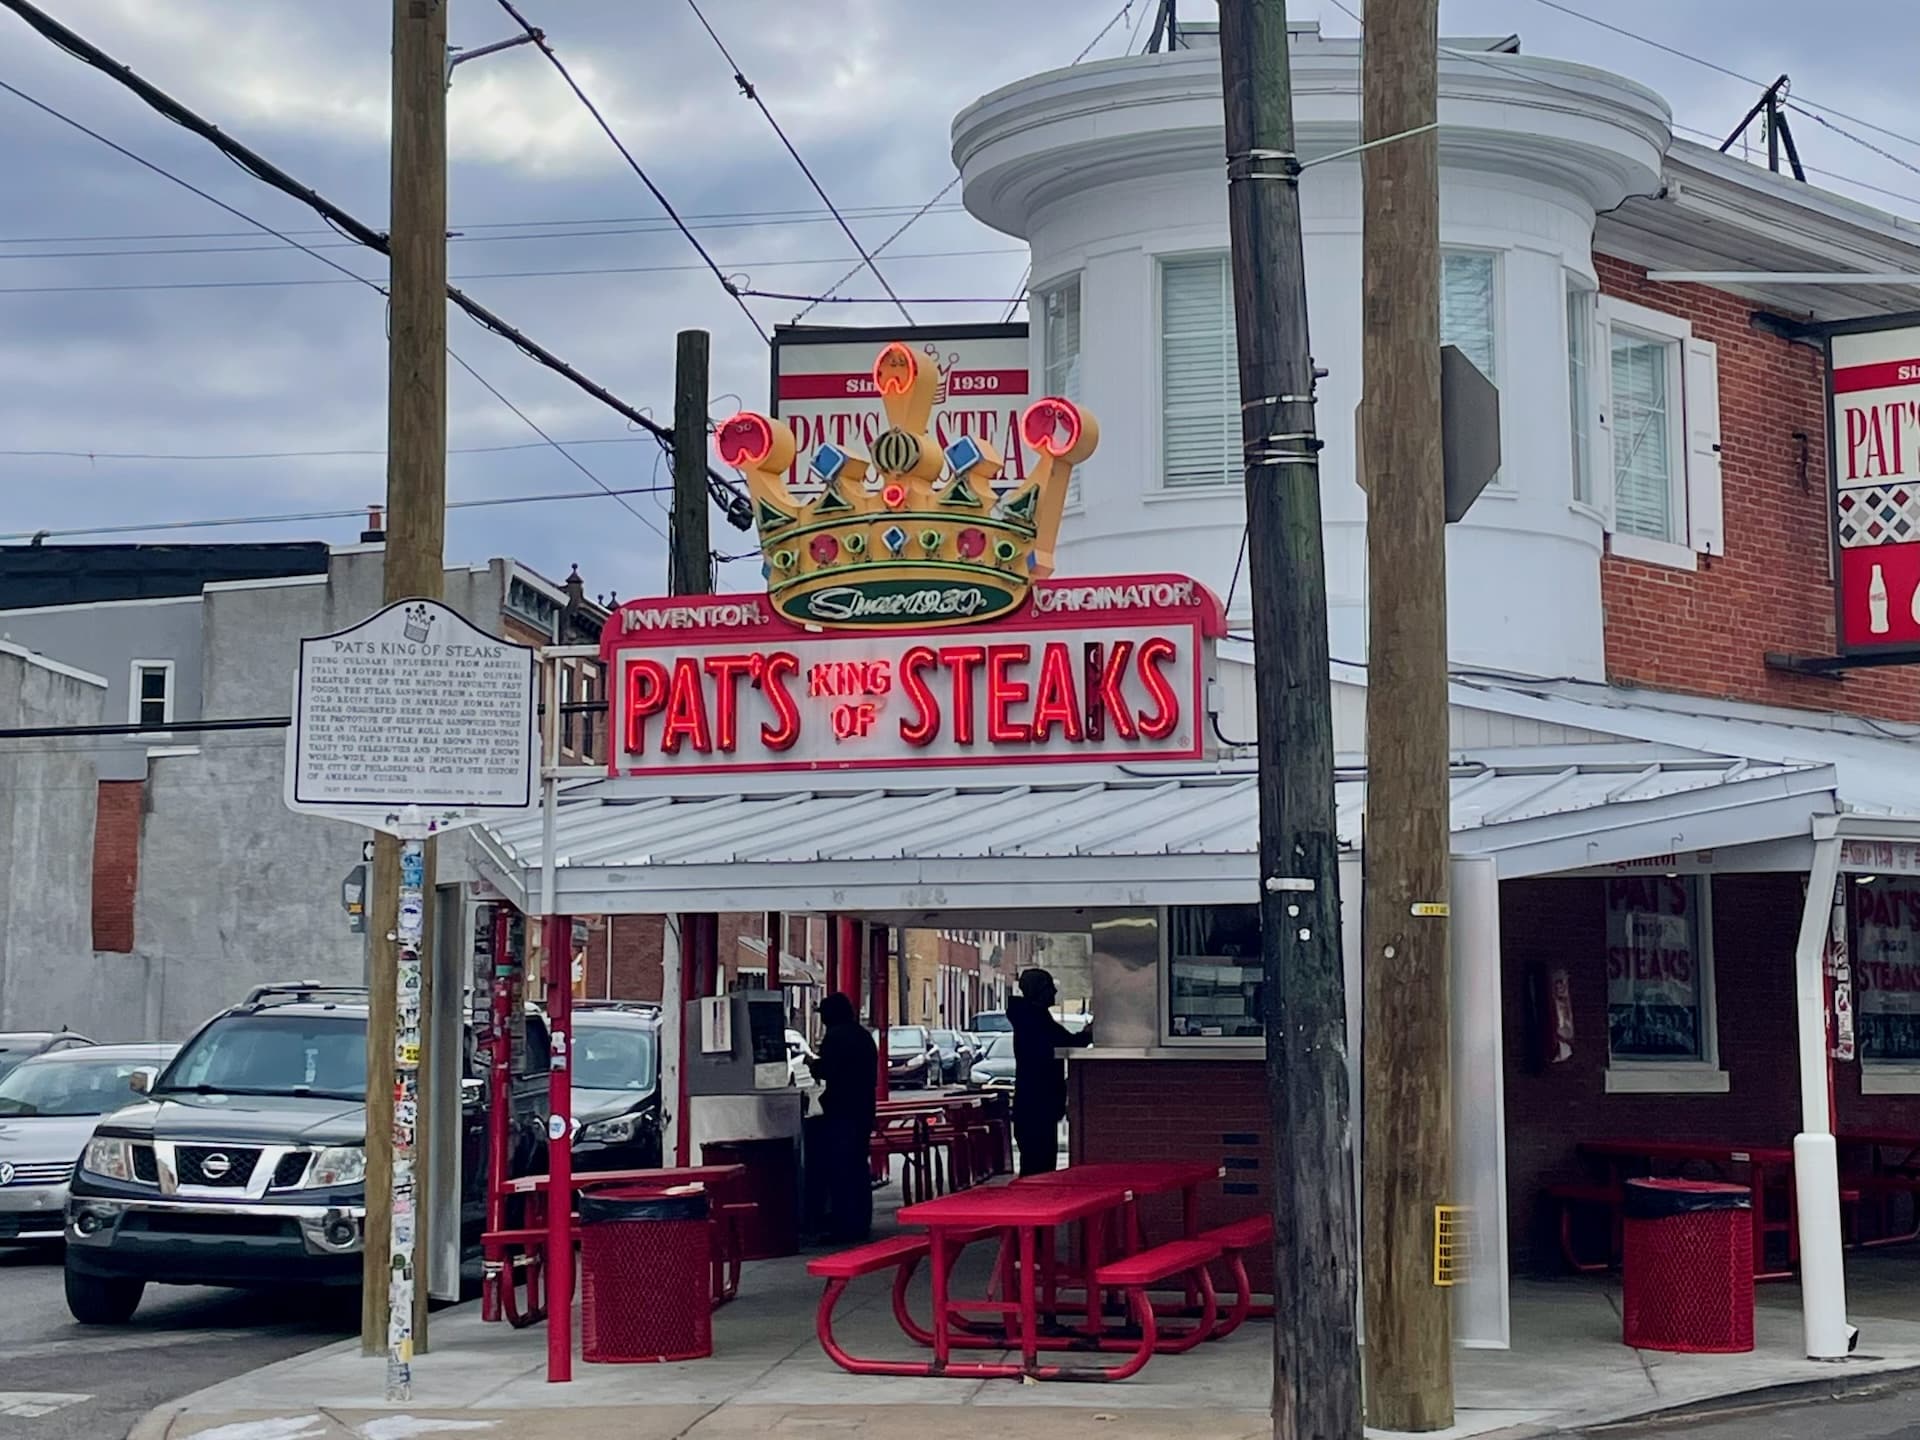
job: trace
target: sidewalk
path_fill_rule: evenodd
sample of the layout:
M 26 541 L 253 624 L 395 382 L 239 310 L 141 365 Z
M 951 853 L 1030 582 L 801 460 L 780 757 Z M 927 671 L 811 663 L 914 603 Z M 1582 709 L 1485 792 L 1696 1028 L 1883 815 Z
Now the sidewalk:
M 820 1440 L 846 1433 L 867 1440 L 919 1440 L 951 1430 L 958 1406 L 989 1412 L 963 1422 L 969 1430 L 991 1426 L 995 1440 L 1226 1440 L 1269 1435 L 1270 1330 L 1255 1323 L 1224 1342 L 1153 1362 L 1135 1379 L 1112 1386 L 855 1377 L 838 1370 L 821 1354 L 812 1325 L 818 1286 L 792 1258 L 749 1266 L 739 1299 L 716 1313 L 713 1359 L 665 1366 L 576 1365 L 570 1386 L 545 1383 L 545 1330 L 481 1324 L 474 1305 L 435 1314 L 432 1353 L 415 1360 L 415 1403 L 398 1411 L 383 1404 L 384 1360 L 361 1358 L 356 1340 L 323 1348 L 190 1395 L 141 1422 L 131 1440 L 411 1440 L 462 1434 L 565 1440 Z M 1515 1282 L 1512 1350 L 1456 1352 L 1456 1435 L 1519 1440 L 1795 1384 L 1835 1384 L 1920 1368 L 1920 1256 L 1884 1252 L 1850 1262 L 1850 1307 L 1863 1335 L 1858 1356 L 1842 1364 L 1815 1364 L 1801 1355 L 1797 1288 L 1776 1284 L 1761 1288 L 1757 1351 L 1744 1357 L 1655 1354 L 1621 1346 L 1617 1287 L 1589 1280 Z M 903 1354 L 910 1348 L 894 1327 L 884 1283 L 874 1280 L 843 1302 L 841 1335 L 854 1351 Z M 926 1312 L 923 1286 L 914 1307 Z

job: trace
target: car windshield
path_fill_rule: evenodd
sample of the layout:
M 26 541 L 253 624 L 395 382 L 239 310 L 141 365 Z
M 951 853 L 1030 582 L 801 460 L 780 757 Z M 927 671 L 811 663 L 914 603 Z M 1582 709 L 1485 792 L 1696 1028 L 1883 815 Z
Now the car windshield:
M 980 1059 L 994 1058 L 1011 1052 L 1011 1035 L 997 1034 L 987 1038 Z
M 943 1051 L 955 1049 L 960 1041 L 957 1033 L 951 1030 L 934 1030 L 932 1034 L 933 1040 Z
M 154 1087 L 154 1094 L 179 1092 L 280 1095 L 313 1095 L 363 1101 L 366 1078 L 366 1021 L 363 1015 L 277 1013 L 232 1014 L 213 1021 L 182 1050 Z
M 629 1024 L 613 1025 L 576 1024 L 574 1035 L 574 1086 L 592 1089 L 649 1092 L 655 1087 L 657 1059 L 657 1034 L 652 1028 Z
M 977 1031 L 985 1033 L 1007 1033 L 1011 1031 L 1011 1024 L 1003 1012 L 985 1012 L 975 1017 L 974 1025 Z
M 887 1040 L 889 1052 L 901 1052 L 924 1051 L 927 1047 L 927 1032 L 917 1027 L 891 1027 L 889 1031 Z
M 156 1063 L 150 1059 L 129 1058 L 111 1059 L 61 1057 L 48 1057 L 17 1065 L 0 1078 L 0 1116 L 77 1116 L 100 1115 L 134 1101 L 127 1079 L 136 1070 Z

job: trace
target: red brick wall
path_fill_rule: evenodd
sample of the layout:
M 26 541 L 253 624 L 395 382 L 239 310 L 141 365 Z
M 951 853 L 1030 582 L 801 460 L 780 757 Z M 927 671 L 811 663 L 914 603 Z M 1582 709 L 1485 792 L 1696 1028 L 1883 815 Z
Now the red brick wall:
M 1820 354 L 1752 328 L 1752 303 L 1704 286 L 1648 283 L 1642 268 L 1596 255 L 1602 293 L 1688 319 L 1696 335 L 1718 346 L 1726 554 L 1701 558 L 1695 573 L 1606 555 L 1601 571 L 1608 678 L 1663 690 L 1902 719 L 1920 719 L 1920 673 L 1910 667 L 1855 672 L 1840 680 L 1798 677 L 1766 669 L 1763 656 L 1770 651 L 1810 656 L 1834 653 L 1834 593 L 1829 564 L 1830 509 L 1823 372 Z M 1809 437 L 1804 489 L 1795 431 Z
M 608 918 L 612 928 L 612 998 L 658 1003 L 662 998 L 663 917 L 650 915 L 616 915 Z
M 1070 1156 L 1075 1163 L 1136 1160 L 1204 1160 L 1228 1166 L 1225 1180 L 1201 1187 L 1200 1220 L 1207 1227 L 1261 1212 L 1269 1206 L 1272 1160 L 1263 1064 L 1257 1061 L 1102 1060 L 1069 1063 Z M 1139 1202 L 1148 1236 L 1162 1240 L 1180 1234 L 1180 1197 L 1150 1196 Z M 1250 1253 L 1249 1268 L 1256 1286 L 1264 1290 L 1271 1284 L 1270 1256 Z
M 98 787 L 93 857 L 92 904 L 92 944 L 96 951 L 130 953 L 135 949 L 134 916 L 142 819 L 144 781 L 100 781 Z
M 1711 880 L 1714 967 L 1720 1059 L 1731 1085 L 1727 1094 L 1642 1095 L 1606 1093 L 1607 1035 L 1603 881 L 1589 877 L 1507 881 L 1502 887 L 1503 994 L 1510 1241 L 1521 1266 L 1550 1271 L 1558 1265 L 1557 1243 L 1540 1192 L 1546 1183 L 1587 1177 L 1574 1146 L 1582 1139 L 1652 1137 L 1787 1145 L 1798 1128 L 1799 1107 L 1793 959 L 1803 886 L 1796 874 L 1719 875 Z M 1568 970 L 1576 1029 L 1572 1059 L 1535 1074 L 1528 1069 L 1526 973 L 1534 965 Z M 1920 1130 L 1920 1096 L 1862 1096 L 1857 1063 L 1834 1067 L 1839 1128 Z

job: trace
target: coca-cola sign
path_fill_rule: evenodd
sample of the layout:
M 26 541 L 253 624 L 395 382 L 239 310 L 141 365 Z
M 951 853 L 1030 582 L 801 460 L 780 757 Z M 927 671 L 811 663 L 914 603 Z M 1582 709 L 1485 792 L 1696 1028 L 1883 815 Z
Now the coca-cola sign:
M 1920 651 L 1920 326 L 1907 324 L 1875 329 L 1848 329 L 1830 335 L 1831 466 L 1833 474 L 1838 638 L 1843 653 Z

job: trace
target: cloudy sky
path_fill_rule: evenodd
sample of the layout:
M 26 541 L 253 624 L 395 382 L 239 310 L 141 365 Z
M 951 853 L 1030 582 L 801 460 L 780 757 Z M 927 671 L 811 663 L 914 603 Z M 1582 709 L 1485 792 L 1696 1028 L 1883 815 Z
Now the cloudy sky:
M 343 508 L 380 500 L 384 487 L 384 344 L 382 298 L 3 90 L 0 94 L 0 535 Z M 767 402 L 765 346 L 545 61 L 525 47 L 461 67 L 451 95 L 451 273 L 473 294 L 634 404 L 670 419 L 673 335 L 691 325 L 713 332 L 715 414 Z M 954 112 L 982 92 L 1041 69 L 1138 50 L 1154 0 L 969 0 L 951 7 L 863 0 L 704 0 L 707 16 L 868 244 L 879 243 L 951 178 L 947 128 Z M 844 274 L 852 253 L 683 0 L 520 0 L 723 267 L 764 289 L 817 294 Z M 39 0 L 52 14 L 369 223 L 385 226 L 388 0 Z M 1528 53 L 1564 56 L 1627 73 L 1667 95 L 1679 125 L 1724 133 L 1756 91 L 1701 61 L 1764 80 L 1788 70 L 1800 100 L 1920 138 L 1910 67 L 1910 0 L 1832 0 L 1809 25 L 1804 5 L 1771 0 L 1442 0 L 1442 28 L 1451 35 L 1519 33 Z M 363 275 L 382 278 L 382 264 L 0 10 L 0 79 Z M 637 495 L 638 518 L 604 498 L 453 512 L 450 559 L 510 553 L 557 578 L 577 561 L 591 589 L 643 594 L 663 586 L 663 497 Z M 456 314 L 449 335 L 457 353 L 608 486 L 664 484 L 657 448 L 620 419 Z M 942 319 L 1000 319 L 1023 279 L 1025 248 L 967 218 L 955 193 L 894 241 L 884 268 L 902 295 L 981 298 L 936 310 Z M 450 390 L 449 495 L 454 499 L 592 490 L 593 481 L 455 364 Z M 1920 217 L 1920 145 L 1836 118 L 1885 156 L 1807 118 L 1795 130 L 1818 183 Z M 359 524 L 337 520 L 110 538 L 356 538 Z M 475 47 L 510 33 L 493 0 L 454 0 L 453 42 Z M 1335 0 L 1296 0 L 1293 13 L 1339 35 L 1357 29 Z M 882 324 L 888 309 L 834 304 L 809 318 Z M 793 319 L 794 303 L 755 300 L 763 325 Z M 1671 50 L 1603 30 L 1567 10 L 1593 13 Z M 751 539 L 717 527 L 716 545 L 746 550 Z M 747 588 L 756 575 L 740 564 L 728 588 Z M 864 275 L 840 293 L 876 294 Z

